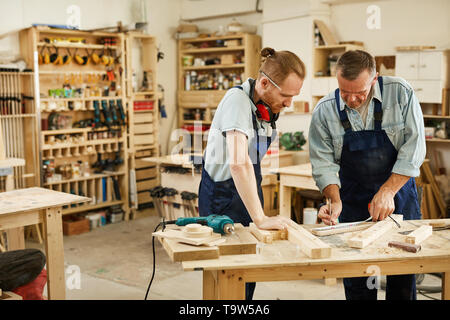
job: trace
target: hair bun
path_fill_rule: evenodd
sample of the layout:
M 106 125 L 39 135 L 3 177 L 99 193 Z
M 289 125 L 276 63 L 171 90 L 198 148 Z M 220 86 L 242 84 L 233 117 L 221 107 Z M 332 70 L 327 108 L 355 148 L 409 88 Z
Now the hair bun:
M 265 58 L 269 57 L 275 54 L 275 50 L 274 49 L 269 47 L 266 47 L 261 50 L 261 55 L 264 59 Z

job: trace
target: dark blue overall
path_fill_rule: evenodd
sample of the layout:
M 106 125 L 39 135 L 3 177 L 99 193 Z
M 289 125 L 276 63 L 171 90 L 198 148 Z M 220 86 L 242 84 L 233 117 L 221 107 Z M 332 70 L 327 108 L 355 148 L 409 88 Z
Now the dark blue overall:
M 240 223 L 247 227 L 252 220 L 238 192 L 234 183 L 233 178 L 223 181 L 215 182 L 205 169 L 205 159 L 203 159 L 202 172 L 202 176 L 199 188 L 199 194 L 198 203 L 200 216 L 207 216 L 213 214 L 229 216 L 235 223 Z M 255 139 L 249 140 L 249 153 L 253 164 L 254 172 L 256 178 L 257 190 L 262 207 L 264 207 L 264 202 L 261 184 L 262 180 L 261 167 L 261 161 L 268 149 L 272 141 L 277 135 L 275 128 L 271 137 L 261 136 L 258 133 L 258 128 L 255 115 L 252 111 L 252 116 L 253 128 L 255 132 Z M 255 283 L 246 283 L 246 299 L 251 301 L 255 288 Z M 236 88 L 243 90 L 240 86 Z
M 383 115 L 382 104 L 378 99 L 374 99 L 374 130 L 353 131 L 345 109 L 340 110 L 340 95 L 338 88 L 335 92 L 336 107 L 342 124 L 345 130 L 339 173 L 341 184 L 340 195 L 343 207 L 339 222 L 351 222 L 364 220 L 369 217 L 368 205 L 381 186 L 391 175 L 398 153 L 385 132 L 382 128 L 382 119 Z M 399 190 L 394 199 L 395 205 L 395 214 L 402 214 L 404 220 L 421 219 L 415 182 L 414 178 L 410 178 L 404 186 Z M 387 276 L 386 299 L 395 300 L 416 300 L 416 294 L 415 275 L 400 275 L 398 276 Z M 344 283 L 346 298 L 350 300 L 363 299 L 377 299 L 377 289 L 368 289 L 366 276 L 360 278 L 345 278 Z M 378 79 L 381 95 L 383 91 L 383 80 L 381 76 Z

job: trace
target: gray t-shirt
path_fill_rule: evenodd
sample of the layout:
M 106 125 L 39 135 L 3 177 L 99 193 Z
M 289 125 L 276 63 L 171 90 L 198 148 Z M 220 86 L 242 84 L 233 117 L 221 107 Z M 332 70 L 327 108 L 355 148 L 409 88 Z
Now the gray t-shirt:
M 227 180 L 231 178 L 231 174 L 229 166 L 229 157 L 226 142 L 226 132 L 235 130 L 243 133 L 247 136 L 249 148 L 256 138 L 255 133 L 253 129 L 252 114 L 256 112 L 256 107 L 249 96 L 250 88 L 249 79 L 242 84 L 243 90 L 236 88 L 228 90 L 218 106 L 213 119 L 208 137 L 207 144 L 205 151 L 205 168 L 209 175 L 215 182 Z M 266 136 L 270 138 L 273 130 L 269 123 L 262 121 L 256 120 L 259 135 Z

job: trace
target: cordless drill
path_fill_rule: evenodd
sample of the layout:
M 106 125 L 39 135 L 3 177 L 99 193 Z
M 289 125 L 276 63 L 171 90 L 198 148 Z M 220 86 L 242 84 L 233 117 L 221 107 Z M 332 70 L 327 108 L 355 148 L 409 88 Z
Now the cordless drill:
M 225 215 L 211 215 L 204 217 L 182 217 L 175 220 L 170 221 L 166 221 L 166 224 L 175 224 L 179 226 L 185 226 L 189 224 L 195 223 L 208 226 L 212 228 L 214 232 L 222 234 L 228 234 L 234 232 L 234 223 L 232 219 Z

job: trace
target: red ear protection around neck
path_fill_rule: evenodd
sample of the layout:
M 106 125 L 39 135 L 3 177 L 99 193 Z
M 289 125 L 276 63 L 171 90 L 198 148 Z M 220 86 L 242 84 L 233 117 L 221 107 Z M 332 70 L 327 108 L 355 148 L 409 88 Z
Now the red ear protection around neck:
M 272 113 L 269 107 L 268 107 L 263 103 L 261 101 L 256 104 L 257 111 L 256 113 L 259 120 L 263 120 L 269 122 L 272 120 L 271 113 Z

